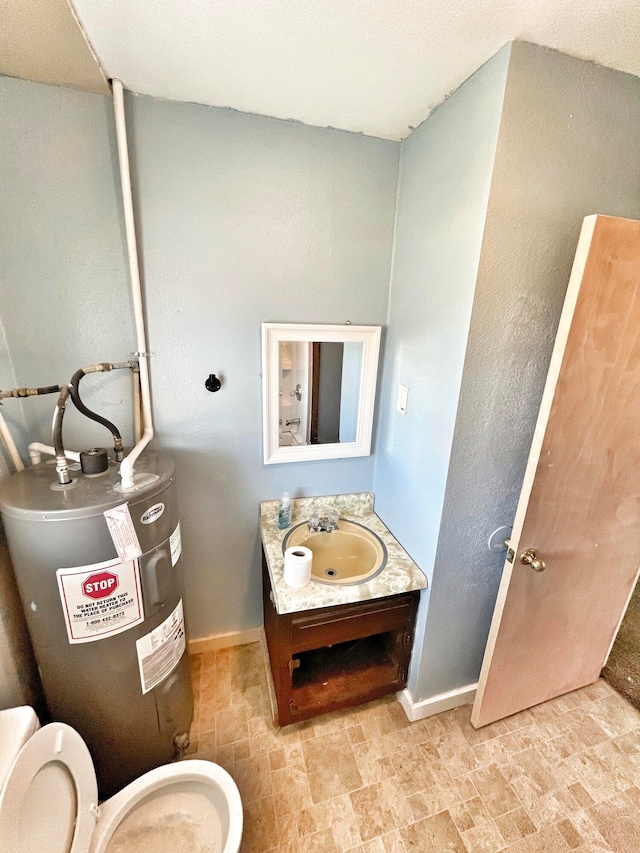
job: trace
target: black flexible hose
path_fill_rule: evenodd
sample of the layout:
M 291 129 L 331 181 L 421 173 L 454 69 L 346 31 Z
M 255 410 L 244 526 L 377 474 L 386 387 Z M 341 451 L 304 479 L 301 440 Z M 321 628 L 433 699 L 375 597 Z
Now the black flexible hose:
M 69 388 L 71 397 L 75 406 L 82 414 L 107 428 L 111 432 L 114 442 L 114 449 L 116 460 L 122 459 L 123 446 L 121 434 L 117 427 L 107 419 L 89 409 L 81 400 L 79 392 L 79 384 L 82 378 L 86 375 L 85 370 L 81 368 L 75 372 L 70 381 Z

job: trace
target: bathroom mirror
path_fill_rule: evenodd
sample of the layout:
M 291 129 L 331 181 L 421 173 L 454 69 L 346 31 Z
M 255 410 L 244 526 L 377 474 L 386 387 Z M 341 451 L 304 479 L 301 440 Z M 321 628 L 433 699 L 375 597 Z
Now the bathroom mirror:
M 370 455 L 381 326 L 368 326 L 264 323 L 262 327 L 264 463 L 269 464 Z

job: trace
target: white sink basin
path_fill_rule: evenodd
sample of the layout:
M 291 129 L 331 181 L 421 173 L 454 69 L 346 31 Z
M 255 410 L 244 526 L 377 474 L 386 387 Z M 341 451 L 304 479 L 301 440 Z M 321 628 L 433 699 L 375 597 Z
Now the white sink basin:
M 355 522 L 339 519 L 339 529 L 328 532 L 310 532 L 307 521 L 299 524 L 288 533 L 283 542 L 283 553 L 288 547 L 305 546 L 313 552 L 311 579 L 317 582 L 335 585 L 358 584 L 370 580 L 383 570 L 387 561 L 387 548 L 377 534 L 362 525 Z

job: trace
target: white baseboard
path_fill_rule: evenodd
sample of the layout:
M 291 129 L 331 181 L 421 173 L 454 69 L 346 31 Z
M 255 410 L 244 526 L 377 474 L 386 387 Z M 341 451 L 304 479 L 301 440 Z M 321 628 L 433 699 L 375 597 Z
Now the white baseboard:
M 221 649 L 260 641 L 263 631 L 262 627 L 215 634 L 202 638 L 190 639 L 188 642 L 188 650 L 190 655 L 201 654 Z
M 396 695 L 408 718 L 412 722 L 461 706 L 473 703 L 478 685 L 475 683 L 443 693 L 434 696 L 419 702 L 414 701 L 407 688 Z

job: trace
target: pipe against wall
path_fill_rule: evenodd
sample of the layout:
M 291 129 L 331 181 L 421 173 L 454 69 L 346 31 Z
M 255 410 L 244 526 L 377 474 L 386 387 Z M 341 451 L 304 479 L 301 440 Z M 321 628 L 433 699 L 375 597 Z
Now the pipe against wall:
M 136 368 L 132 368 L 132 379 L 134 407 L 134 430 L 135 442 L 136 444 L 142 439 L 142 423 L 141 400 L 140 375 L 139 369 L 136 364 Z
M 118 153 L 131 285 L 139 362 L 143 420 L 143 433 L 141 439 L 122 462 L 120 469 L 122 490 L 129 490 L 135 488 L 134 477 L 134 466 L 137 458 L 154 436 L 150 392 L 148 357 L 139 268 L 129 162 L 127 143 L 123 83 L 119 80 L 113 79 L 112 84 Z
M 1 435 L 10 457 L 16 472 L 24 469 L 24 465 L 21 458 L 9 429 L 2 414 L 0 412 L 0 435 Z

